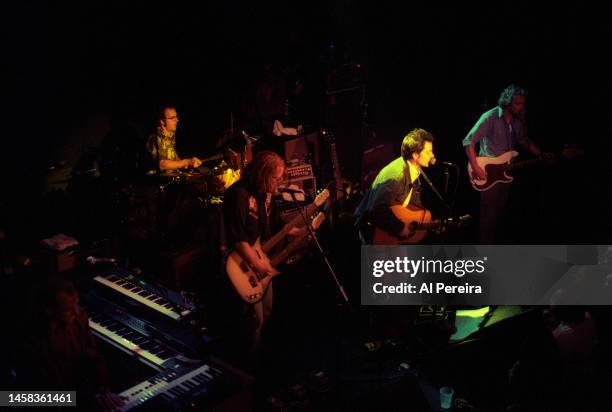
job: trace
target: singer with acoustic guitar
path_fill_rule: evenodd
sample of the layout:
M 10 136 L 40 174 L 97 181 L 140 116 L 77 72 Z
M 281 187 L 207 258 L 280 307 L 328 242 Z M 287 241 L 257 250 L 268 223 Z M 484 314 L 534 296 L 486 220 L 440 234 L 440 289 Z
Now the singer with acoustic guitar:
M 422 207 L 421 198 L 421 186 L 419 177 L 421 173 L 421 168 L 429 166 L 434 158 L 433 145 L 433 136 L 424 129 L 414 129 L 404 137 L 401 147 L 401 157 L 394 160 L 382 169 L 374 180 L 370 189 L 363 198 L 355 213 L 356 220 L 355 224 L 359 231 L 361 240 L 365 244 L 387 244 L 418 243 L 425 235 L 431 220 L 431 213 Z

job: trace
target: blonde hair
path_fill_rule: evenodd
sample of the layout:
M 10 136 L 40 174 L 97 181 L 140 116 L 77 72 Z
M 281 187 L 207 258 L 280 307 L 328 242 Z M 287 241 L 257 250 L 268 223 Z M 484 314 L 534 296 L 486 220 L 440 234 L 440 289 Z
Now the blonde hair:
M 276 153 L 271 151 L 261 151 L 256 155 L 251 163 L 247 167 L 245 171 L 245 177 L 252 189 L 254 189 L 261 193 L 268 192 L 270 191 L 270 178 L 279 166 L 284 168 L 285 164 L 284 160 Z

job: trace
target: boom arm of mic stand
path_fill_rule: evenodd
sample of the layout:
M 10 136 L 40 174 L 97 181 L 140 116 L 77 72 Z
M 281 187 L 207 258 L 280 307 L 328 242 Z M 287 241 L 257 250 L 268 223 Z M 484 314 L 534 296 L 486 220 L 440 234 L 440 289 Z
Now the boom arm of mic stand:
M 446 217 L 445 218 L 441 220 L 441 227 L 443 231 L 447 218 L 448 220 L 448 215 L 450 215 L 451 210 L 449 205 L 444 198 L 435 187 L 431 181 L 428 177 L 424 170 L 421 169 L 421 174 L 424 178 L 425 180 L 432 190 L 440 200 L 441 201 L 445 208 L 446 213 Z
M 428 177 L 424 170 L 421 169 L 421 175 L 422 175 L 429 186 L 433 191 L 445 207 L 448 212 L 450 212 L 450 208 L 447 202 L 444 198 L 435 187 L 431 181 Z
M 348 310 L 352 312 L 352 307 L 349 300 L 348 296 L 345 291 L 336 274 L 324 251 L 322 246 L 319 241 L 314 231 L 311 227 L 305 214 L 302 208 L 298 203 L 293 192 L 291 196 L 294 203 L 297 206 L 305 225 L 316 245 L 319 252 L 325 263 L 327 267 L 329 272 L 334 280 L 342 298 L 347 306 Z

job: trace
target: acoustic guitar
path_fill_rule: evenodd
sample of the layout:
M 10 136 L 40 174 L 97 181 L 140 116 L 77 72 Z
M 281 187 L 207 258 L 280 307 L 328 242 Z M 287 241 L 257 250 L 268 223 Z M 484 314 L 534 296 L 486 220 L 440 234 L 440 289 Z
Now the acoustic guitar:
M 446 227 L 461 227 L 469 223 L 471 219 L 471 215 L 466 215 L 455 218 L 450 218 L 443 220 L 432 220 L 430 210 L 414 208 L 410 206 L 406 207 L 399 205 L 394 205 L 390 207 L 395 217 L 410 227 L 410 233 L 404 237 L 399 237 L 391 234 L 375 226 L 372 241 L 372 245 L 389 245 L 416 244 L 422 241 L 423 239 L 430 230 L 437 230 Z

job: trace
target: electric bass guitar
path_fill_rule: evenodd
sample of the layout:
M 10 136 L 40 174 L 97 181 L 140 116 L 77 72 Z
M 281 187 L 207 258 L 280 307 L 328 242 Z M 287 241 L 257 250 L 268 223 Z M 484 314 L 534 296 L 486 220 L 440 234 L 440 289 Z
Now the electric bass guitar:
M 375 226 L 372 241 L 372 245 L 389 245 L 416 244 L 422 241 L 423 239 L 430 230 L 437 230 L 443 227 L 461 227 L 468 224 L 471 219 L 471 215 L 466 215 L 455 218 L 450 218 L 443 220 L 432 220 L 430 210 L 407 207 L 400 205 L 394 205 L 389 208 L 398 219 L 410 227 L 410 233 L 404 237 L 399 237 L 391 234 Z
M 551 164 L 555 163 L 560 159 L 571 159 L 582 154 L 582 150 L 574 147 L 566 147 L 560 154 L 548 159 L 532 159 L 520 161 L 514 161 L 513 159 L 518 156 L 518 152 L 514 151 L 508 151 L 497 157 L 488 157 L 482 156 L 476 158 L 477 164 L 486 171 L 486 179 L 479 179 L 474 176 L 472 166 L 468 162 L 468 175 L 473 188 L 478 191 L 485 191 L 499 183 L 511 183 L 514 179 L 510 173 L 517 170 L 541 164 Z
M 256 272 L 237 251 L 232 251 L 227 257 L 225 266 L 227 274 L 236 291 L 245 302 L 254 304 L 262 300 L 266 293 L 272 278 L 278 276 L 280 272 L 261 274 Z M 272 267 L 276 267 L 284 262 L 298 249 L 303 248 L 304 241 L 310 233 L 294 237 L 289 244 L 272 257 L 267 257 L 271 250 L 284 238 L 293 227 L 297 227 L 303 220 L 300 212 L 277 233 L 262 245 L 259 238 L 252 247 L 261 261 L 270 263 Z M 313 216 L 317 208 L 324 204 L 330 196 L 329 191 L 326 189 L 317 195 L 313 203 L 305 208 L 304 213 L 307 217 Z M 316 231 L 326 217 L 321 211 L 311 220 L 310 227 Z

